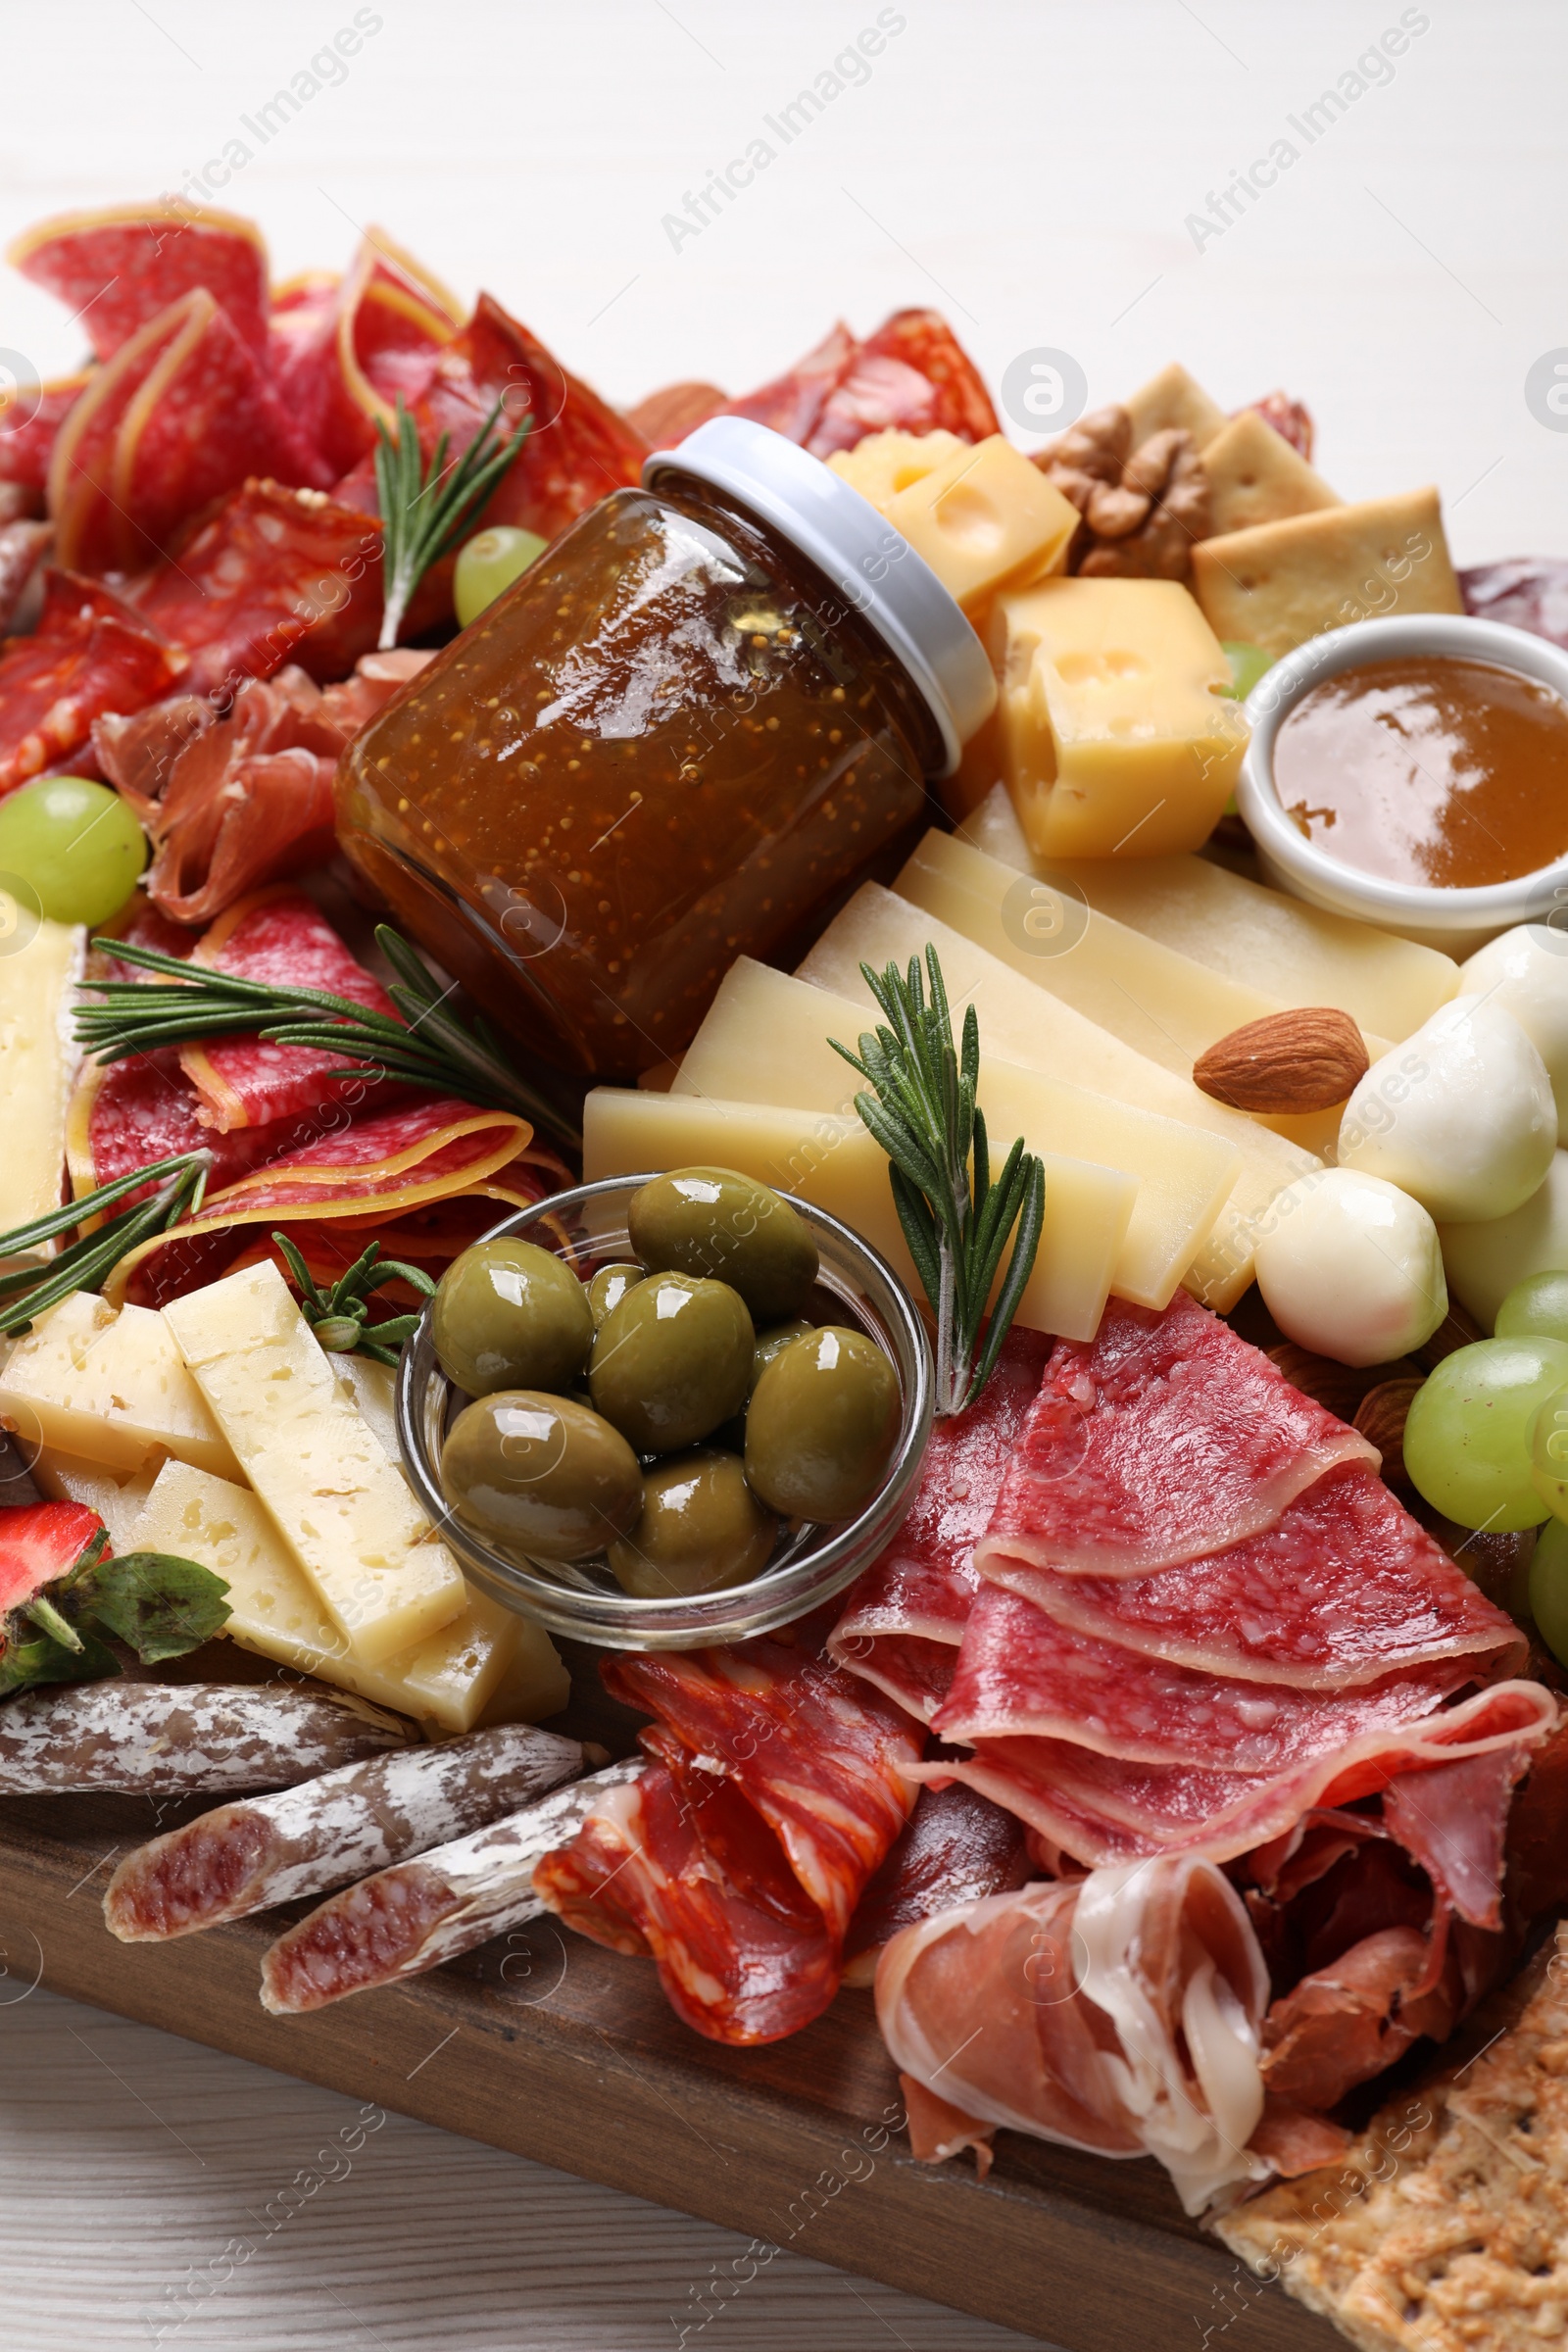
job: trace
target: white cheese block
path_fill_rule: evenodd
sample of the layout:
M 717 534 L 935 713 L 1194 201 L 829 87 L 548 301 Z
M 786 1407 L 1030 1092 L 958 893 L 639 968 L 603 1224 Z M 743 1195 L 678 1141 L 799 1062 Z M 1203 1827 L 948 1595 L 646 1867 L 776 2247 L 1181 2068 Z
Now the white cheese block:
M 159 1449 L 220 1476 L 235 1474 L 235 1458 L 160 1314 L 131 1304 L 116 1314 L 97 1294 L 77 1292 L 40 1318 L 18 1343 L 0 1375 L 0 1415 L 16 1427 L 25 1448 L 29 1440 L 112 1468 L 135 1470 Z
M 1322 1163 L 1307 1151 L 1204 1096 L 1186 1079 L 1148 1059 L 958 932 L 879 886 L 867 883 L 841 911 L 801 965 L 799 977 L 861 1003 L 871 1002 L 858 968 L 862 959 L 879 971 L 891 960 L 903 967 L 930 942 L 936 946 L 954 1005 L 975 1003 L 984 1042 L 1000 1057 L 1224 1140 L 1242 1153 L 1242 1167 L 1219 1220 L 1185 1278 L 1185 1287 L 1221 1312 L 1236 1301 L 1250 1281 L 1255 1229 L 1284 1186 Z
M 1056 1079 L 1008 1048 L 1005 1055 L 982 1054 L 979 1104 L 985 1114 L 994 1168 L 1020 1133 L 1030 1151 L 1066 1154 L 1101 1167 L 1120 1169 L 1136 1181 L 1137 1199 L 1110 1272 L 1109 1289 L 1141 1304 L 1164 1306 L 1216 1222 L 1240 1171 L 1240 1154 L 1220 1139 Z M 744 957 L 732 967 L 687 1054 L 670 1093 L 787 1104 L 803 1110 L 851 1111 L 860 1080 L 826 1042 L 831 1035 L 855 1050 L 859 1033 L 877 1018 L 862 983 L 856 998 L 835 995 Z M 1058 1246 L 1065 1263 L 1075 1256 L 1074 1241 L 1064 1233 Z M 981 1016 L 982 1045 L 993 1042 L 990 1026 Z
M 585 1180 L 698 1164 L 722 1164 L 823 1208 L 870 1242 L 918 1298 L 919 1285 L 893 1206 L 887 1158 L 856 1116 L 689 1095 L 651 1095 L 637 1090 L 596 1089 L 585 1100 L 583 1155 Z M 1127 1173 L 1047 1153 L 1045 1222 L 1036 1265 L 1016 1314 L 1022 1324 L 1075 1339 L 1095 1336 L 1136 1199 L 1136 1183 Z
M 1454 959 L 1432 949 L 1321 909 L 1233 873 L 1205 857 L 1187 853 L 1152 858 L 1044 860 L 1033 858 L 1005 788 L 998 784 L 958 828 L 960 838 L 997 860 L 1080 896 L 1089 906 L 1235 981 L 1293 1006 L 1334 1005 L 1349 1014 L 1367 1034 L 1400 1042 L 1457 991 L 1460 976 Z
M 28 1466 L 34 1482 L 45 1498 L 78 1502 L 97 1512 L 108 1532 L 113 1552 L 118 1555 L 130 1548 L 131 1532 L 147 1500 L 159 1469 L 163 1466 L 163 1456 L 135 1471 L 118 1471 L 45 1446 Z
M 326 1609 L 360 1661 L 376 1664 L 451 1623 L 465 1607 L 467 1590 L 453 1554 L 433 1537 L 405 1482 L 335 1375 L 273 1263 L 266 1260 L 168 1305 L 164 1315 L 246 1477 L 270 1513 Z
M 5 1148 L 0 1156 L 0 1233 L 9 1232 L 58 1208 L 62 1200 L 67 1113 L 77 1054 L 71 1030 L 75 989 L 83 969 L 85 930 L 43 919 L 31 930 L 31 919 L 0 886 L 0 1118 L 4 1122 Z M 9 1262 L 24 1263 L 52 1256 L 55 1245 L 45 1244 Z
M 132 1545 L 195 1560 L 227 1582 L 230 1615 L 222 1631 L 240 1645 L 450 1733 L 468 1731 L 481 1720 L 534 1720 L 522 1715 L 490 1718 L 487 1711 L 520 1686 L 550 1698 L 564 1671 L 544 1630 L 471 1590 L 459 1616 L 439 1633 L 373 1665 L 354 1657 L 255 1494 L 241 1487 L 171 1461 L 160 1473 L 131 1531 Z

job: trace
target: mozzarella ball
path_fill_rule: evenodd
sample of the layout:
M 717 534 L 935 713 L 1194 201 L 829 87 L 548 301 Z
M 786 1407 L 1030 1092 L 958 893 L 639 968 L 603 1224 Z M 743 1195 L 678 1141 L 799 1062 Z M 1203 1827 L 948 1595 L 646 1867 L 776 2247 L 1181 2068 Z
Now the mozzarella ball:
M 1528 924 L 1503 933 L 1461 965 L 1459 982 L 1464 995 L 1482 998 L 1513 1015 L 1542 1054 L 1557 1102 L 1558 1144 L 1568 1144 L 1568 936 L 1547 924 Z
M 1489 1334 L 1494 1328 L 1497 1311 L 1507 1295 L 1533 1273 L 1568 1268 L 1568 1151 L 1557 1151 L 1545 1182 L 1511 1215 L 1489 1222 L 1444 1225 L 1440 1233 L 1446 1274 L 1452 1293 Z
M 1544 1059 L 1516 1018 L 1493 1003 L 1463 996 L 1440 1007 L 1418 1030 L 1371 1066 L 1351 1095 L 1342 1118 L 1338 1162 L 1397 1186 L 1442 1222 L 1487 1221 L 1512 1213 L 1544 1182 L 1556 1147 L 1557 1109 Z
M 1286 1338 L 1315 1353 L 1357 1367 L 1392 1361 L 1425 1343 L 1447 1313 L 1447 1297 L 1437 1228 L 1425 1208 L 1389 1182 L 1343 1167 L 1306 1174 L 1277 1197 L 1270 1213 L 1270 1228 L 1255 1247 L 1255 1274 L 1264 1302 Z

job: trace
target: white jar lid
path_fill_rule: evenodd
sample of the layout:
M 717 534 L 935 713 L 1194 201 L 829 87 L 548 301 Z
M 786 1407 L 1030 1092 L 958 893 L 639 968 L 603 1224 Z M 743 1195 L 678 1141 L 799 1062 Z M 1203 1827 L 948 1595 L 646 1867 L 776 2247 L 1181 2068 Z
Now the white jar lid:
M 683 473 L 722 489 L 804 554 L 891 649 L 932 713 L 944 745 L 943 776 L 956 770 L 962 745 L 989 716 L 997 702 L 997 684 L 983 645 L 959 607 L 926 563 L 873 506 L 837 473 L 789 439 L 748 418 L 721 416 L 702 424 L 675 449 L 653 453 L 643 464 L 643 484 L 652 488 L 670 473 Z

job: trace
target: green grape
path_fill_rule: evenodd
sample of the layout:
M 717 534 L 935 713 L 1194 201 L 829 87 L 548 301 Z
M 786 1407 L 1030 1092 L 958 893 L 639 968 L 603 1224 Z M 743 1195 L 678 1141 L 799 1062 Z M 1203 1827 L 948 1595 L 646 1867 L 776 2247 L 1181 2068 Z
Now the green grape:
M 1568 1341 L 1568 1270 L 1547 1270 L 1531 1275 L 1509 1292 L 1498 1310 L 1494 1328 L 1497 1337 L 1543 1336 Z
M 1568 1521 L 1568 1388 L 1553 1393 L 1540 1407 L 1532 1432 L 1533 1482 L 1538 1494 L 1557 1519 Z
M 1568 1663 L 1568 1527 L 1555 1518 L 1541 1532 L 1529 1568 L 1529 1608 L 1542 1640 L 1560 1663 Z
M 1491 1532 L 1510 1532 L 1541 1524 L 1549 1507 L 1539 1493 L 1532 1457 L 1533 1427 L 1544 1404 L 1568 1383 L 1568 1342 L 1534 1335 L 1484 1341 L 1458 1350 L 1441 1362 L 1412 1401 L 1404 1433 L 1404 1463 L 1409 1476 L 1426 1501 L 1461 1526 Z
M 1243 641 L 1223 641 L 1222 648 L 1229 662 L 1232 675 L 1231 696 L 1244 702 L 1273 664 L 1274 657 L 1258 646 Z
M 13 875 L 32 888 L 44 915 L 63 923 L 100 924 L 116 911 L 128 897 L 146 861 L 148 843 L 126 802 L 106 785 L 73 775 L 35 779 L 0 802 L 0 873 Z
M 466 543 L 458 556 L 454 578 L 454 607 L 460 626 L 466 627 L 538 558 L 548 543 L 540 535 L 519 526 L 497 525 L 479 532 Z

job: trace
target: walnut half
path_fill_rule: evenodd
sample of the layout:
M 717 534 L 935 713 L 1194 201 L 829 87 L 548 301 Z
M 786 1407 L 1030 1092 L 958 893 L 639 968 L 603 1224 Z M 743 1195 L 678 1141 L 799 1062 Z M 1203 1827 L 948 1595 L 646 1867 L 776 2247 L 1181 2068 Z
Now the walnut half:
M 1202 463 L 1190 432 L 1174 428 L 1161 429 L 1133 449 L 1131 418 L 1126 408 L 1113 404 L 1082 417 L 1069 431 L 1038 453 L 1034 462 L 1084 517 L 1069 555 L 1068 570 L 1086 575 L 1184 579 L 1189 572 L 1191 545 L 1208 534 L 1208 485 Z

